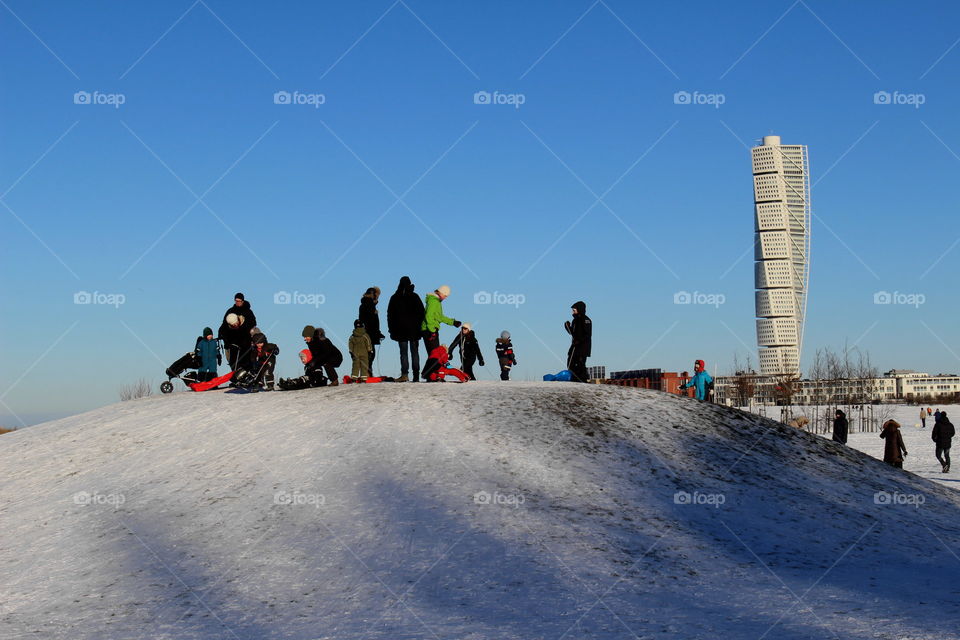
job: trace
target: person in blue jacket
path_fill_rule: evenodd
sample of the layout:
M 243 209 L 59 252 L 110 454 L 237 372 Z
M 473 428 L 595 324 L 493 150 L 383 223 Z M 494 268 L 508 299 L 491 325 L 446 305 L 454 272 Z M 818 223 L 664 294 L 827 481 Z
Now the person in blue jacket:
M 213 332 L 210 327 L 205 327 L 202 335 L 197 341 L 195 352 L 200 359 L 201 365 L 198 370 L 198 382 L 209 381 L 217 376 L 217 367 L 222 361 L 221 353 L 218 341 L 214 339 Z
M 705 361 L 697 359 L 694 367 L 695 375 L 687 382 L 679 387 L 680 390 L 685 390 L 691 387 L 695 387 L 695 398 L 700 401 L 705 401 L 708 397 L 708 391 L 712 386 L 713 382 L 713 378 L 705 369 Z

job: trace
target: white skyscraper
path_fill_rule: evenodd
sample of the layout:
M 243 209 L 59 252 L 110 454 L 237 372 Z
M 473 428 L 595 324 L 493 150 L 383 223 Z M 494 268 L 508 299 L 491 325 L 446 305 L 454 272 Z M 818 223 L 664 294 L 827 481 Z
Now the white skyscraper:
M 762 145 L 752 148 L 755 213 L 755 251 L 756 323 L 761 375 L 799 375 L 809 273 L 810 239 L 810 190 L 807 147 L 803 145 L 781 145 L 780 136 L 764 136 Z

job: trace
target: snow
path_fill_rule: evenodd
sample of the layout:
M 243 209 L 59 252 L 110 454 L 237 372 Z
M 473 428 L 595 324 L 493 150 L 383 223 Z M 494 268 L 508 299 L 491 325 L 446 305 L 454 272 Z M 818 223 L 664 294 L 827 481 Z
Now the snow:
M 959 587 L 960 493 L 824 439 L 744 412 L 647 390 L 563 383 L 476 383 L 462 384 L 382 384 L 255 394 L 181 393 L 127 402 L 0 436 L 3 475 L 0 638 L 457 638 L 831 638 L 948 639 L 960 637 Z

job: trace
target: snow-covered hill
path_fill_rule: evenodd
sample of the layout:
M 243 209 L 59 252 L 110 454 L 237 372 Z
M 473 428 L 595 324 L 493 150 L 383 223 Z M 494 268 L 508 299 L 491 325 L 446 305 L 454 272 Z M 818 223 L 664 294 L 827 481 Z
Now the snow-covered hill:
M 960 494 L 818 437 L 733 410 L 645 390 L 557 383 L 372 385 L 253 395 L 183 393 L 128 402 L 0 437 L 3 501 L 0 511 L 0 638 L 384 638 L 768 638 L 782 640 L 825 638 L 960 638 Z

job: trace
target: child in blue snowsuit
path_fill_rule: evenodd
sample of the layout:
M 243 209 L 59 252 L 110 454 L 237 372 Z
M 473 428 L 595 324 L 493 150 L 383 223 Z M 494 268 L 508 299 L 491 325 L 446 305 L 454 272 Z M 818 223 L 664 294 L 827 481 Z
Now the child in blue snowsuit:
M 713 378 L 709 373 L 705 371 L 705 364 L 703 360 L 696 360 L 694 369 L 695 373 L 694 377 L 689 381 L 679 387 L 682 391 L 691 387 L 695 387 L 695 398 L 701 402 L 707 399 L 709 385 L 713 384 Z
M 201 365 L 198 370 L 198 382 L 209 381 L 217 376 L 217 367 L 222 361 L 222 357 L 218 341 L 214 339 L 213 330 L 209 327 L 205 327 L 202 335 L 197 341 L 195 352 L 200 359 Z

